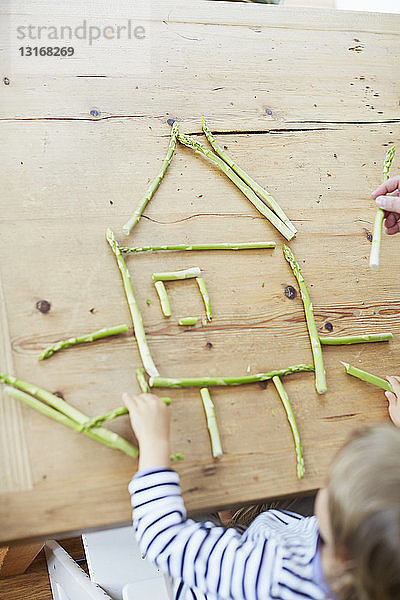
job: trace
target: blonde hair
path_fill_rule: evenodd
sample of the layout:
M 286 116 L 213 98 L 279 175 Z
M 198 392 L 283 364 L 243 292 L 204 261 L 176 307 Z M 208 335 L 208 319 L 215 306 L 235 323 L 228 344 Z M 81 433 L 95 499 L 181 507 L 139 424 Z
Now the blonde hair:
M 331 577 L 329 582 L 338 600 L 395 600 L 400 598 L 400 430 L 391 425 L 381 425 L 357 431 L 338 454 L 331 469 L 328 487 L 328 503 L 335 553 L 345 560 L 343 572 L 335 577 Z

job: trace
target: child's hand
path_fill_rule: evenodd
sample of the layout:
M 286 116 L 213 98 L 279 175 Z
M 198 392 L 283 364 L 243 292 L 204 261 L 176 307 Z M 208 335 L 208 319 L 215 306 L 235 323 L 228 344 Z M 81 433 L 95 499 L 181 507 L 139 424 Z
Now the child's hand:
M 170 462 L 169 455 L 169 414 L 167 406 L 156 396 L 150 393 L 130 396 L 126 393 L 123 393 L 123 400 L 129 411 L 130 419 L 133 430 L 139 443 L 140 452 L 139 465 L 139 469 L 148 469 L 154 467 L 160 467 L 169 466 Z
M 385 230 L 388 235 L 392 235 L 400 232 L 400 176 L 396 176 L 387 180 L 387 181 L 383 183 L 373 192 L 372 196 L 376 201 L 377 206 L 385 211 Z
M 400 427 L 400 377 L 388 376 L 386 378 L 392 386 L 394 393 L 386 390 L 385 394 L 389 402 L 389 414 L 391 419 L 395 426 Z

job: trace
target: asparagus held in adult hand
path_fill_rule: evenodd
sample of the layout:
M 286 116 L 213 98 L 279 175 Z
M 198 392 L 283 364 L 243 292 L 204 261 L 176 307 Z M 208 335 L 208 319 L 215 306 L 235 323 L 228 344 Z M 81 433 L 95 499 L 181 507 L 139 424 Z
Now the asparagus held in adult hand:
M 242 168 L 237 165 L 217 142 L 214 137 L 207 124 L 205 117 L 202 117 L 202 125 L 203 131 L 210 144 L 218 156 L 223 159 L 228 166 L 256 193 L 260 196 L 260 197 L 291 231 L 295 234 L 298 233 L 296 229 L 279 205 L 267 190 L 266 190 L 252 178 Z
M 147 342 L 141 314 L 134 295 L 130 275 L 118 244 L 112 231 L 107 228 L 106 237 L 108 242 L 116 258 L 119 270 L 121 274 L 125 292 L 131 316 L 136 340 L 143 365 L 147 373 L 151 376 L 158 376 L 159 374 L 151 356 Z
M 364 381 L 387 391 L 393 391 L 391 386 L 389 382 L 379 377 L 357 368 L 347 363 L 341 361 L 341 364 L 345 367 L 346 373 Z
M 389 341 L 393 340 L 393 333 L 381 333 L 379 334 L 365 334 L 357 336 L 344 336 L 340 337 L 320 336 L 319 337 L 321 344 L 326 345 L 345 345 L 362 343 L 369 342 L 378 342 Z
M 144 196 L 138 205 L 130 218 L 123 226 L 123 233 L 128 236 L 132 229 L 138 222 L 145 208 L 154 195 L 158 188 L 171 162 L 176 144 L 178 132 L 178 126 L 175 122 L 171 130 L 171 135 L 168 149 L 166 157 L 160 170 L 156 177 L 149 186 Z
M 227 177 L 234 183 L 260 213 L 269 220 L 287 240 L 293 239 L 294 235 L 293 231 L 272 211 L 266 206 L 249 186 L 219 157 L 209 150 L 196 140 L 186 135 L 178 134 L 178 141 L 184 145 L 200 153 L 207 158 L 222 170 Z
M 154 377 L 150 377 L 149 384 L 151 388 L 159 387 L 168 388 L 201 387 L 226 386 L 234 386 L 271 380 L 275 375 L 280 377 L 294 373 L 315 371 L 313 365 L 299 364 L 300 365 L 290 366 L 285 369 L 275 370 L 270 372 L 238 377 L 209 377 L 207 376 L 195 378 L 176 378 Z
M 46 348 L 38 357 L 39 360 L 43 360 L 50 357 L 56 352 L 62 349 L 67 348 L 82 343 L 92 342 L 99 339 L 123 333 L 128 331 L 128 326 L 124 324 L 115 327 L 105 328 L 99 330 L 79 337 L 70 338 L 66 340 L 62 340 L 51 346 Z
M 125 254 L 156 251 L 192 251 L 215 250 L 231 250 L 235 251 L 240 250 L 265 249 L 272 249 L 276 247 L 276 242 L 252 242 L 250 243 L 215 243 L 193 244 L 185 244 L 169 245 L 153 246 L 131 247 L 133 248 L 125 247 L 120 247 L 121 252 Z
M 302 447 L 298 428 L 290 402 L 288 395 L 279 377 L 275 375 L 272 379 L 284 406 L 291 429 L 295 445 L 297 461 L 297 475 L 299 479 L 304 478 L 305 471 Z
M 201 388 L 200 392 L 207 421 L 207 425 L 210 437 L 212 452 L 214 458 L 220 458 L 223 454 L 221 442 L 217 423 L 215 413 L 215 409 L 208 390 L 207 388 Z
M 303 277 L 299 266 L 291 250 L 288 246 L 284 245 L 283 248 L 284 256 L 290 265 L 299 285 L 301 293 L 309 336 L 310 337 L 311 347 L 314 359 L 315 371 L 315 386 L 318 393 L 322 394 L 327 391 L 326 378 L 326 374 L 323 360 L 322 351 L 314 315 L 313 306 Z
M 373 236 L 370 255 L 370 269 L 377 270 L 379 266 L 382 231 L 383 223 L 385 216 L 385 212 L 380 208 L 378 208 L 376 213 L 373 231 Z M 386 153 L 383 168 L 383 176 L 382 178 L 383 182 L 388 181 L 390 168 L 396 150 L 396 146 L 392 146 Z

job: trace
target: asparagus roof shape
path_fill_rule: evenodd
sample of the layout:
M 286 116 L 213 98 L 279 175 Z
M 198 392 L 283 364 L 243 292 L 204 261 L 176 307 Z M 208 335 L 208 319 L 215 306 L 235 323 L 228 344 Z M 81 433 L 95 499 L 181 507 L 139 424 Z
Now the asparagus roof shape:
M 376 214 L 374 223 L 373 234 L 370 256 L 370 268 L 376 270 L 377 270 L 379 266 L 382 231 L 383 222 L 385 217 L 385 211 L 378 207 Z M 383 168 L 383 172 L 382 181 L 385 182 L 389 177 L 390 166 L 391 166 L 396 149 L 396 146 L 392 146 L 386 153 Z
M 288 228 L 295 234 L 298 233 L 296 229 L 279 205 L 268 191 L 266 190 L 252 178 L 240 166 L 235 163 L 225 151 L 217 142 L 214 136 L 208 126 L 205 117 L 202 117 L 202 126 L 204 134 L 217 155 L 224 160 L 235 173 L 262 199 L 269 208 L 275 212 L 275 213 Z
M 311 347 L 314 359 L 315 371 L 315 386 L 318 393 L 322 394 L 327 391 L 326 378 L 326 374 L 323 359 L 321 345 L 314 316 L 313 306 L 303 277 L 299 266 L 291 250 L 288 246 L 284 245 L 283 248 L 284 256 L 289 263 L 298 282 L 300 288 L 305 314 L 307 326 L 311 344 Z
M 130 311 L 136 340 L 143 365 L 149 376 L 158 376 L 159 373 L 152 359 L 146 338 L 142 317 L 133 292 L 130 274 L 126 266 L 126 264 L 114 235 L 111 229 L 107 229 L 106 236 L 108 242 L 116 258 L 119 269 L 121 274 L 128 305 Z
M 154 195 L 158 188 L 171 162 L 176 145 L 178 130 L 178 126 L 175 122 L 172 127 L 168 151 L 161 168 L 159 172 L 146 191 L 144 196 L 137 206 L 129 220 L 123 225 L 123 233 L 128 236 L 132 229 L 138 222 L 145 208 Z
M 124 324 L 115 327 L 105 328 L 99 330 L 79 337 L 75 337 L 60 341 L 53 345 L 46 348 L 39 356 L 39 360 L 43 360 L 48 358 L 61 349 L 67 348 L 82 343 L 92 342 L 102 338 L 120 334 L 128 331 L 128 326 Z
M 299 479 L 303 478 L 305 474 L 305 470 L 302 447 L 298 428 L 290 402 L 288 395 L 279 377 L 275 375 L 272 380 L 284 406 L 289 423 L 291 428 L 295 446 L 297 461 L 297 476 Z
M 242 180 L 228 164 L 218 156 L 211 151 L 196 140 L 187 135 L 179 134 L 178 141 L 184 145 L 198 152 L 207 158 L 223 171 L 226 176 L 233 182 L 248 199 L 261 214 L 268 219 L 288 241 L 294 237 L 294 232 L 272 211 L 271 211 L 249 186 L 246 182 Z

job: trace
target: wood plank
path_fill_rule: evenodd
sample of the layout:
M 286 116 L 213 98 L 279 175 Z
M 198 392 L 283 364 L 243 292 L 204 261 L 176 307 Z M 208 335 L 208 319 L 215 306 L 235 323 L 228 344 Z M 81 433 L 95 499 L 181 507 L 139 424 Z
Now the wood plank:
M 4 492 L 31 490 L 33 486 L 22 418 L 21 408 L 18 402 L 5 396 L 3 392 L 3 386 L 0 386 L 0 416 L 1 430 L 0 443 L 1 447 L 0 458 L 0 494 Z M 14 373 L 10 336 L 6 311 L 6 305 L 0 271 L 0 373 Z
M 5 578 L 21 574 L 25 572 L 42 548 L 44 544 L 41 542 L 24 545 L 19 544 L 7 547 L 0 548 L 0 578 Z
M 394 73 L 399 42 L 392 16 L 379 37 L 370 33 L 382 24 L 378 18 L 359 21 L 367 51 L 349 52 L 355 21 L 343 15 L 324 25 L 305 10 L 295 27 L 295 13 L 270 12 L 277 7 L 255 7 L 257 12 L 243 12 L 247 4 L 227 13 L 225 3 L 213 3 L 216 12 L 164 2 L 152 15 L 155 32 L 153 72 L 138 71 L 139 91 L 133 86 L 134 54 L 124 49 L 114 77 L 111 72 L 112 51 L 104 66 L 106 77 L 80 77 L 85 58 L 63 63 L 59 75 L 17 73 L 0 92 L 7 102 L 2 114 L 1 178 L 0 245 L 3 284 L 16 375 L 59 393 L 90 416 L 120 405 L 122 391 L 137 389 L 133 370 L 141 363 L 130 334 L 61 352 L 42 364 L 36 360 L 41 349 L 58 339 L 130 320 L 118 271 L 104 237 L 108 225 L 125 244 L 120 229 L 162 161 L 169 140 L 166 118 L 179 117 L 185 131 L 199 132 L 200 114 L 206 112 L 219 140 L 236 160 L 273 193 L 300 230 L 291 245 L 308 281 L 320 332 L 329 321 L 335 334 L 394 331 L 394 343 L 324 349 L 329 389 L 325 397 L 316 396 L 312 374 L 294 375 L 286 382 L 303 440 L 307 474 L 303 481 L 297 481 L 292 438 L 279 399 L 271 386 L 212 390 L 225 455 L 219 463 L 211 460 L 208 435 L 198 390 L 171 391 L 172 450 L 187 457 L 176 467 L 181 476 L 185 501 L 190 511 L 228 506 L 289 494 L 307 492 L 322 485 L 330 460 L 350 431 L 364 423 L 387 421 L 386 402 L 382 393 L 346 376 L 338 360 L 344 360 L 383 375 L 396 372 L 400 329 L 397 239 L 384 239 L 381 270 L 373 275 L 367 266 L 375 207 L 369 195 L 380 180 L 382 160 L 388 144 L 396 142 L 399 121 Z M 277 241 L 275 251 L 140 255 L 127 259 L 154 360 L 163 375 L 245 374 L 312 360 L 301 302 L 283 295 L 286 285 L 297 286 L 281 252 L 282 238 L 212 166 L 180 147 L 165 180 L 130 239 L 134 244 L 212 241 Z M 34 490 L 2 494 L 0 506 L 1 542 L 45 537 L 130 521 L 130 507 L 126 487 L 137 466 L 133 460 L 49 421 L 22 406 Z M 204 311 L 196 285 L 191 281 L 167 284 L 173 311 L 170 321 L 163 319 L 149 273 L 193 266 L 202 268 L 216 316 L 210 324 L 185 331 L 176 324 L 179 317 Z M 57 18 L 78 14 L 64 5 L 40 3 L 41 9 Z M 134 442 L 128 419 L 124 417 L 109 426 Z M 173 26 L 156 22 L 169 7 Z M 35 308 L 43 298 L 52 305 L 45 315 Z M 91 69 L 98 74 L 104 49 L 95 56 Z M 266 60 L 274 43 L 276 63 L 270 71 Z M 223 27 L 209 24 L 207 18 L 232 23 Z M 119 3 L 115 14 L 122 19 L 127 5 Z M 161 58 L 170 68 L 158 76 Z M 396 156 L 392 172 L 399 172 L 400 162 Z M 88 115 L 95 105 L 101 118 Z M 307 14 L 314 27 L 304 25 Z

